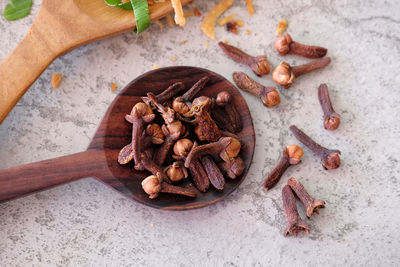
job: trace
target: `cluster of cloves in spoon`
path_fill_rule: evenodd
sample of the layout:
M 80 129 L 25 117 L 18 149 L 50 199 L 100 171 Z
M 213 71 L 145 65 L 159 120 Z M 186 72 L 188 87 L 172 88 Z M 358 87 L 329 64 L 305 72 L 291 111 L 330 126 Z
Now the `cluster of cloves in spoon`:
M 226 91 L 219 92 L 214 98 L 201 95 L 201 90 L 205 88 L 210 79 L 207 75 L 187 90 L 182 82 L 175 83 L 159 94 L 148 93 L 139 103 L 135 104 L 130 113 L 125 116 L 126 121 L 132 124 L 132 139 L 131 143 L 122 148 L 118 156 L 118 163 L 127 164 L 133 160 L 135 170 L 142 171 L 146 170 L 152 174 L 142 181 L 141 186 L 151 199 L 158 197 L 160 192 L 181 195 L 188 197 L 196 197 L 198 191 L 205 192 L 212 186 L 218 190 L 224 190 L 225 178 L 235 179 L 244 172 L 245 164 L 239 155 L 241 148 L 241 143 L 237 135 L 243 128 L 241 116 L 234 103 L 232 95 Z M 193 186 L 184 185 L 183 180 L 191 180 L 197 189 L 196 191 Z

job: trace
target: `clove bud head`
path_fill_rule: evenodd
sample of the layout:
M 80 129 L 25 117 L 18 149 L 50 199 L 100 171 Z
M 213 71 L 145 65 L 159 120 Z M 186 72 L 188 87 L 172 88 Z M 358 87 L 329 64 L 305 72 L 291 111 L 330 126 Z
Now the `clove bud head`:
M 324 128 L 328 130 L 333 130 L 337 129 L 340 123 L 340 115 L 336 113 L 333 113 L 328 116 L 325 117 L 324 124 Z
M 291 66 L 287 63 L 285 62 L 281 62 L 274 70 L 272 73 L 272 77 L 273 81 L 279 85 L 280 85 L 287 89 L 292 85 L 295 80 L 295 76 L 291 70 Z
M 295 145 L 288 145 L 286 148 L 286 150 L 288 154 L 289 159 L 289 163 L 292 165 L 295 165 L 301 162 L 301 159 L 304 153 L 303 149 L 299 146 Z
M 189 107 L 183 100 L 181 97 L 177 97 L 179 98 L 175 98 L 172 103 L 172 107 L 175 112 L 182 115 L 188 112 L 189 112 L 190 108 Z
M 254 60 L 250 66 L 253 71 L 256 75 L 261 76 L 269 73 L 270 71 L 270 66 L 266 56 L 262 55 L 260 56 L 258 56 L 254 57 Z
M 240 157 L 236 157 L 226 162 L 223 162 L 219 164 L 219 166 L 226 174 L 229 178 L 234 179 L 235 179 L 242 174 L 245 168 L 245 165 L 243 161 Z
M 182 139 L 181 139 L 176 142 L 173 148 L 174 154 L 182 157 L 186 157 L 192 148 L 193 146 L 193 142 L 190 140 L 186 138 Z
M 180 181 L 184 178 L 188 178 L 188 174 L 185 167 L 183 166 L 182 162 L 174 162 L 173 164 L 165 168 L 165 170 L 164 170 L 169 178 L 172 182 L 176 182 Z
M 160 125 L 156 123 L 151 123 L 153 124 L 148 125 L 146 129 L 146 134 L 150 136 L 151 136 L 153 145 L 154 144 L 162 144 L 164 141 L 164 137 L 165 137 L 161 129 Z
M 278 105 L 280 102 L 280 96 L 278 92 L 275 87 L 268 87 L 265 93 L 265 94 L 260 97 L 264 105 L 268 107 L 272 107 Z
M 221 158 L 225 161 L 228 161 L 238 156 L 239 152 L 240 152 L 241 146 L 240 142 L 235 138 L 229 137 L 223 137 L 219 140 L 224 139 L 225 139 L 224 142 L 225 140 L 228 144 L 219 154 Z
M 286 33 L 286 34 L 283 35 L 276 38 L 274 45 L 274 46 L 278 53 L 282 56 L 284 56 L 288 54 L 290 50 L 290 43 L 292 43 L 292 39 L 290 35 Z
M 225 106 L 227 104 L 231 102 L 232 97 L 230 93 L 226 91 L 221 91 L 217 96 L 215 102 L 216 100 L 217 105 L 221 106 Z
M 323 159 L 322 164 L 323 165 L 325 169 L 329 170 L 336 169 L 339 167 L 341 162 L 340 157 L 340 151 L 336 150 L 330 150 L 328 155 Z
M 153 199 L 157 197 L 162 188 L 161 186 L 161 182 L 157 176 L 153 175 L 151 175 L 144 179 L 141 184 L 143 189 L 149 196 L 149 198 Z

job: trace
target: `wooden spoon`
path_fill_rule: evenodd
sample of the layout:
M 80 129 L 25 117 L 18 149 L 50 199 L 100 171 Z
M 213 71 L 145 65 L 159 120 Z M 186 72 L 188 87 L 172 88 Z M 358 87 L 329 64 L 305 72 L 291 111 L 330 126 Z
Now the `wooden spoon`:
M 255 143 L 255 134 L 251 116 L 247 104 L 238 90 L 227 80 L 218 74 L 204 69 L 193 67 L 168 67 L 145 73 L 127 85 L 112 103 L 102 121 L 87 150 L 83 152 L 67 156 L 0 170 L 0 202 L 16 198 L 54 186 L 67 183 L 84 177 L 93 177 L 114 188 L 125 195 L 142 203 L 156 208 L 174 210 L 192 209 L 206 206 L 218 202 L 234 191 L 245 178 L 253 158 Z M 243 129 L 238 135 L 243 146 L 239 156 L 243 159 L 246 166 L 244 173 L 234 180 L 227 178 L 224 190 L 220 191 L 212 188 L 206 193 L 198 192 L 198 196 L 193 199 L 181 196 L 161 193 L 157 199 L 150 199 L 141 188 L 141 181 L 150 173 L 134 171 L 133 164 L 119 165 L 117 159 L 120 149 L 130 142 L 132 125 L 124 120 L 124 115 L 130 113 L 132 107 L 148 92 L 159 93 L 173 83 L 183 81 L 187 89 L 205 75 L 210 76 L 210 81 L 200 94 L 215 97 L 221 91 L 225 90 L 232 94 L 234 103 L 240 113 L 243 124 Z
M 0 63 L 0 124 L 27 90 L 54 59 L 82 45 L 108 37 L 132 30 L 136 25 L 133 12 L 107 6 L 103 0 L 43 0 L 39 12 L 26 36 L 10 55 Z M 150 7 L 150 16 L 153 21 L 173 11 L 170 1 L 155 4 Z M 181 0 L 182 4 L 189 4 L 193 0 Z

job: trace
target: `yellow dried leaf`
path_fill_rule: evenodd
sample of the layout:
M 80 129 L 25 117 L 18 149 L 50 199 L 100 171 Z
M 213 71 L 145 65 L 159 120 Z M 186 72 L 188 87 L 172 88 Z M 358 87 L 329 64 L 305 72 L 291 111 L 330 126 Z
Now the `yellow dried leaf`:
M 244 21 L 241 19 L 240 19 L 236 21 L 236 25 L 240 27 L 243 27 L 244 25 Z
M 280 35 L 286 30 L 287 26 L 288 23 L 286 19 L 282 19 L 278 24 L 276 31 L 276 34 L 279 35 Z
M 171 0 L 172 6 L 174 8 L 175 14 L 175 23 L 181 26 L 184 26 L 186 22 L 186 20 L 183 12 L 182 5 L 181 1 L 179 0 Z
M 174 55 L 172 58 L 171 56 L 171 61 L 174 62 L 176 61 L 176 57 Z
M 252 1 L 253 0 L 246 0 L 247 10 L 248 8 L 248 13 L 250 16 L 254 14 L 255 11 L 254 8 Z
M 112 82 L 111 85 L 111 91 L 113 92 L 117 89 L 117 85 L 116 84 Z
M 181 39 L 180 44 L 184 44 L 188 41 L 186 40 L 182 40 Z
M 246 34 L 249 35 L 251 34 L 251 30 L 247 29 L 246 30 Z
M 223 42 L 226 44 L 229 44 L 229 41 L 227 39 Z
M 170 14 L 167 14 L 165 18 L 166 18 L 167 25 L 170 27 L 174 27 L 175 25 L 175 23 L 173 19 Z
M 222 18 L 217 21 L 218 26 L 222 26 L 228 23 L 229 22 L 234 21 L 235 19 L 235 14 L 231 14 Z
M 52 78 L 51 80 L 52 86 L 54 89 L 58 88 L 59 85 L 62 79 L 62 75 L 58 73 L 54 73 L 56 74 L 52 74 Z
M 215 28 L 216 22 L 219 16 L 221 16 L 227 9 L 233 5 L 234 1 L 235 0 L 224 0 L 214 6 L 205 17 L 202 22 L 201 27 L 202 31 L 210 38 L 214 40 L 215 38 Z
M 159 69 L 159 66 L 154 66 L 152 69 L 154 70 Z

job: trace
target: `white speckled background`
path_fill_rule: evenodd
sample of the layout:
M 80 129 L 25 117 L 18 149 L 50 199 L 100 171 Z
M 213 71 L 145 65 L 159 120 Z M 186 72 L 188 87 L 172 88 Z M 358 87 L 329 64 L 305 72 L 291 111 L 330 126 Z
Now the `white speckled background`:
M 254 97 L 244 94 L 252 113 L 257 135 L 255 158 L 247 178 L 234 194 L 216 205 L 198 210 L 179 212 L 166 212 L 153 209 L 134 202 L 89 178 L 0 205 L 0 266 L 155 266 L 159 265 L 204 266 L 328 266 L 400 266 L 400 216 L 398 210 L 400 199 L 399 135 L 400 73 L 400 1 L 269 1 L 255 0 L 256 13 L 250 20 L 244 7 L 244 1 L 237 0 L 231 11 L 245 20 L 245 26 L 237 36 L 217 28 L 218 40 L 228 40 L 254 55 L 265 53 L 274 67 L 282 60 L 273 49 L 276 24 L 282 18 L 288 18 L 290 32 L 295 40 L 327 47 L 334 62 L 324 70 L 299 78 L 290 90 L 281 89 L 281 103 L 277 108 L 267 109 Z M 154 24 L 145 34 L 146 38 L 129 33 L 82 47 L 54 61 L 19 102 L 0 128 L 0 169 L 78 152 L 85 150 L 105 111 L 119 91 L 111 92 L 109 84 L 113 81 L 121 88 L 136 76 L 157 66 L 192 65 L 211 69 L 230 79 L 232 71 L 248 69 L 233 62 L 222 54 L 215 41 L 211 41 L 208 49 L 204 48 L 205 37 L 199 30 L 200 18 L 191 17 L 185 28 L 160 29 Z M 287 129 L 295 123 L 322 144 L 342 151 L 342 165 L 338 170 L 325 171 L 312 153 L 306 149 L 302 164 L 289 169 L 276 188 L 267 193 L 262 190 L 262 183 L 278 160 L 283 146 L 297 142 Z M 311 234 L 284 238 L 282 232 L 286 225 L 281 198 L 281 187 L 291 175 L 300 179 L 313 196 L 324 199 L 327 205 L 318 216 L 309 221 Z M 0 18 L 0 60 L 4 59 L 23 38 L 39 9 L 41 0 L 35 0 L 31 16 L 11 23 Z M 342 123 L 337 131 L 329 132 L 322 128 L 322 113 L 317 98 L 317 86 L 323 82 L 328 83 L 335 110 L 342 115 Z M 51 73 L 64 74 L 59 89 L 53 90 L 50 83 Z M 194 4 L 203 13 L 217 1 L 196 0 Z M 296 64 L 308 61 L 300 57 L 289 56 L 284 59 Z M 269 76 L 258 80 L 267 85 L 273 84 Z M 1 13 L 8 1 L 0 1 Z M 252 31 L 250 37 L 244 34 L 246 27 Z M 173 55 L 177 58 L 176 63 L 169 60 Z M 304 209 L 298 205 L 303 218 Z M 186 44 L 178 44 L 182 40 L 188 40 Z

